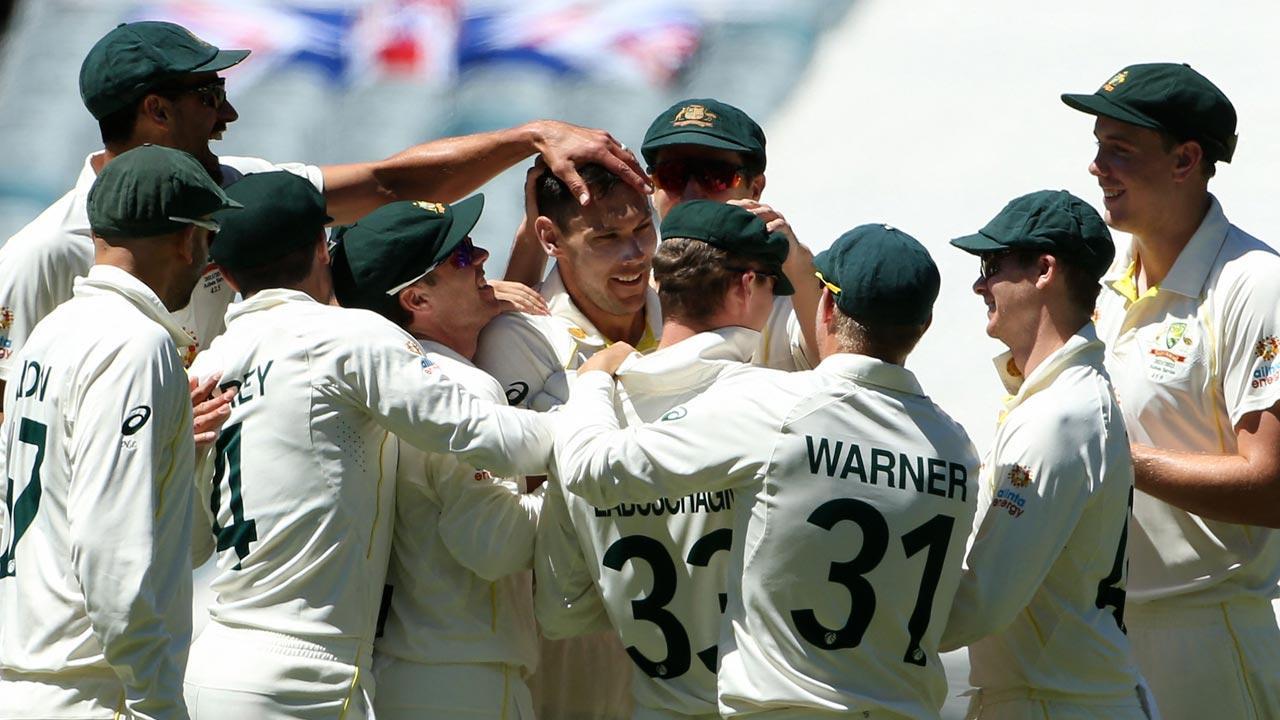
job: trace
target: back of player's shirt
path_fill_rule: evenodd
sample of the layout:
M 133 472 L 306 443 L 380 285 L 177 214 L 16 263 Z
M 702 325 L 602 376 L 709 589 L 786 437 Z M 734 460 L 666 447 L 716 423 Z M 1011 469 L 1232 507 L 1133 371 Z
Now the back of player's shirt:
M 720 705 L 728 715 L 777 710 L 803 717 L 800 707 L 841 712 L 887 708 L 913 718 L 933 718 L 944 700 L 947 682 L 936 650 L 961 573 L 961 563 L 976 504 L 978 460 L 964 431 L 925 397 L 906 370 L 856 356 L 834 356 L 817 371 L 795 375 L 796 389 L 808 395 L 786 413 L 752 506 L 742 546 L 729 573 L 731 627 L 721 651 Z

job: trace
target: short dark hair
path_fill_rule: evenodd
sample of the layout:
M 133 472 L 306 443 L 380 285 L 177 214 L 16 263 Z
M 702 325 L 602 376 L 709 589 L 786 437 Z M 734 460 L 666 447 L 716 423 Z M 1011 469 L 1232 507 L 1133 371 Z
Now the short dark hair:
M 570 218 L 580 212 L 580 205 L 577 198 L 563 181 L 548 169 L 535 182 L 535 201 L 538 213 L 551 219 L 557 227 L 564 229 Z M 593 163 L 578 167 L 579 174 L 587 186 L 593 198 L 598 199 L 607 196 L 621 183 L 621 179 L 601 165 Z
M 144 98 L 113 112 L 99 120 L 99 128 L 102 141 L 105 146 L 126 144 L 131 140 L 137 123 L 137 115 Z
M 270 262 L 250 267 L 223 266 L 226 272 L 230 274 L 240 289 L 241 294 L 246 297 L 265 289 L 294 287 L 305 279 L 312 270 L 315 262 L 316 246 L 312 244 L 298 248 Z M 317 242 L 326 242 L 322 236 Z
M 387 296 L 386 301 L 370 309 L 403 329 L 407 329 L 413 319 L 412 315 L 400 302 L 400 296 L 404 289 L 394 296 Z M 430 272 L 413 284 L 421 283 L 433 287 L 437 282 L 435 277 Z
M 761 264 L 737 253 L 731 253 L 702 241 L 683 238 L 670 238 L 660 244 L 653 258 L 653 273 L 658 285 L 658 292 L 663 316 L 677 318 L 689 324 L 705 324 L 721 309 L 726 292 L 744 269 L 755 269 Z
M 1202 150 L 1201 168 L 1203 176 L 1207 179 L 1214 177 L 1216 173 L 1216 163 L 1219 159 L 1209 147 L 1195 138 L 1184 138 L 1180 139 L 1174 134 L 1164 130 L 1156 130 L 1160 137 L 1163 150 L 1167 153 L 1172 152 L 1177 145 L 1190 141 L 1196 141 L 1200 146 Z
M 897 364 L 904 364 L 906 359 L 928 328 L 928 324 L 912 325 L 877 323 L 852 317 L 837 308 L 835 312 L 835 332 L 840 350 L 848 352 L 854 352 Z

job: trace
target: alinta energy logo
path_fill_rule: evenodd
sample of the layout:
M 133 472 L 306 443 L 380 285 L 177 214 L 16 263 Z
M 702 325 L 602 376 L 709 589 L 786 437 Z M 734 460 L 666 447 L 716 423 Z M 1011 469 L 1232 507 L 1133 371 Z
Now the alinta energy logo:
M 1262 362 L 1253 370 L 1251 384 L 1251 389 L 1258 389 L 1272 384 L 1280 380 L 1280 363 L 1274 362 L 1280 354 L 1280 340 L 1275 336 L 1266 336 L 1256 343 L 1254 349 L 1255 354 Z

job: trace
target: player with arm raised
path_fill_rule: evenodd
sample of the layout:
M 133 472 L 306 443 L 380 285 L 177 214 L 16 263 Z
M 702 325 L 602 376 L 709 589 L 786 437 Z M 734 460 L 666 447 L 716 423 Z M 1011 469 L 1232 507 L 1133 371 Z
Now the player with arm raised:
M 382 596 L 393 523 L 398 437 L 426 452 L 453 452 L 459 459 L 502 475 L 544 471 L 550 438 L 541 415 L 489 403 L 464 391 L 427 358 L 416 340 L 374 312 L 336 307 L 323 226 L 328 221 L 322 196 L 308 182 L 288 173 L 251 174 L 227 190 L 244 204 L 243 217 L 227 219 L 212 256 L 245 299 L 228 309 L 228 331 L 197 359 L 192 374 L 222 373 L 222 384 L 239 386 L 231 414 L 208 463 L 214 472 L 198 474 L 210 542 L 218 551 L 209 624 L 193 645 L 186 680 L 187 703 L 194 718 L 359 718 L 370 712 L 372 644 Z
M 929 400 L 903 363 L 928 326 L 940 283 L 937 269 L 924 247 L 901 231 L 880 225 L 861 225 L 814 259 L 824 286 L 816 323 L 821 364 L 811 372 L 785 373 L 756 367 L 726 371 L 702 394 L 653 423 L 620 428 L 614 411 L 614 379 L 598 370 L 617 366 L 613 350 L 588 362 L 578 380 L 571 401 L 557 420 L 556 465 L 565 489 L 601 508 L 733 488 L 734 522 L 725 618 L 720 641 L 719 710 L 723 716 L 800 717 L 936 718 L 947 687 L 937 648 L 960 574 L 965 539 L 975 513 L 977 458 L 965 432 Z

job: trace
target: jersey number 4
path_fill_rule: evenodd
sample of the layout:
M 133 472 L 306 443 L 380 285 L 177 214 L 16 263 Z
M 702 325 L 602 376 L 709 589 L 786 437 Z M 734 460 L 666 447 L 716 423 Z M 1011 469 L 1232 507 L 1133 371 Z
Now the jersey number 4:
M 620 571 L 627 561 L 637 559 L 645 561 L 650 567 L 653 575 L 653 587 L 648 596 L 631 602 L 633 615 L 636 620 L 651 622 L 656 625 L 663 636 L 667 650 L 666 659 L 656 662 L 646 657 L 633 646 L 626 648 L 627 653 L 641 670 L 651 677 L 670 679 L 684 674 L 690 669 L 692 651 L 689 636 L 679 619 L 665 608 L 675 596 L 677 576 L 673 561 L 664 545 L 653 538 L 641 535 L 630 535 L 615 541 L 603 555 L 602 564 L 608 568 Z M 706 568 L 715 553 L 730 549 L 732 532 L 729 528 L 722 528 L 704 535 L 691 547 L 686 559 L 689 565 Z M 700 661 L 711 673 L 716 673 L 718 662 L 718 647 L 713 645 L 696 653 Z M 720 609 L 723 614 L 728 597 L 720 592 Z
M 215 447 L 216 460 L 211 497 L 211 507 L 213 518 L 212 531 L 216 538 L 218 552 L 234 548 L 238 559 L 234 566 L 235 570 L 241 570 L 241 563 L 248 554 L 250 543 L 257 540 L 256 521 L 245 518 L 241 482 L 241 423 L 225 427 L 220 434 Z M 224 482 L 227 486 L 229 497 L 229 508 L 232 518 L 232 523 L 224 527 L 218 524 L 222 493 L 221 489 Z
M 40 473 L 45 454 L 47 428 L 45 424 L 23 417 L 18 424 L 18 443 L 33 445 L 37 449 L 28 481 L 20 497 L 14 502 L 13 498 L 15 485 L 14 478 L 8 477 L 5 498 L 6 510 L 9 521 L 11 539 L 7 539 L 2 546 L 4 550 L 0 557 L 0 579 L 16 575 L 16 546 L 34 519 L 39 506 L 42 490 Z M 15 464 L 12 451 L 5 464 L 11 469 Z
M 828 581 L 845 586 L 851 597 L 851 614 L 843 626 L 835 629 L 823 626 L 813 609 L 794 610 L 790 614 L 800 636 L 814 646 L 829 650 L 854 648 L 859 645 L 874 616 L 877 600 L 874 587 L 864 576 L 879 566 L 887 553 L 889 542 L 889 527 L 884 517 L 874 506 L 862 501 L 844 498 L 827 501 L 812 512 L 807 522 L 829 531 L 841 521 L 851 521 L 860 527 L 863 537 L 862 545 L 856 556 L 849 561 L 831 563 Z M 954 525 L 954 518 L 936 514 L 932 519 L 905 534 L 900 540 L 906 557 L 910 558 L 927 548 L 924 571 L 916 601 L 907 626 L 909 640 L 902 661 L 924 667 L 928 659 L 919 644 L 930 622 L 932 607 Z

